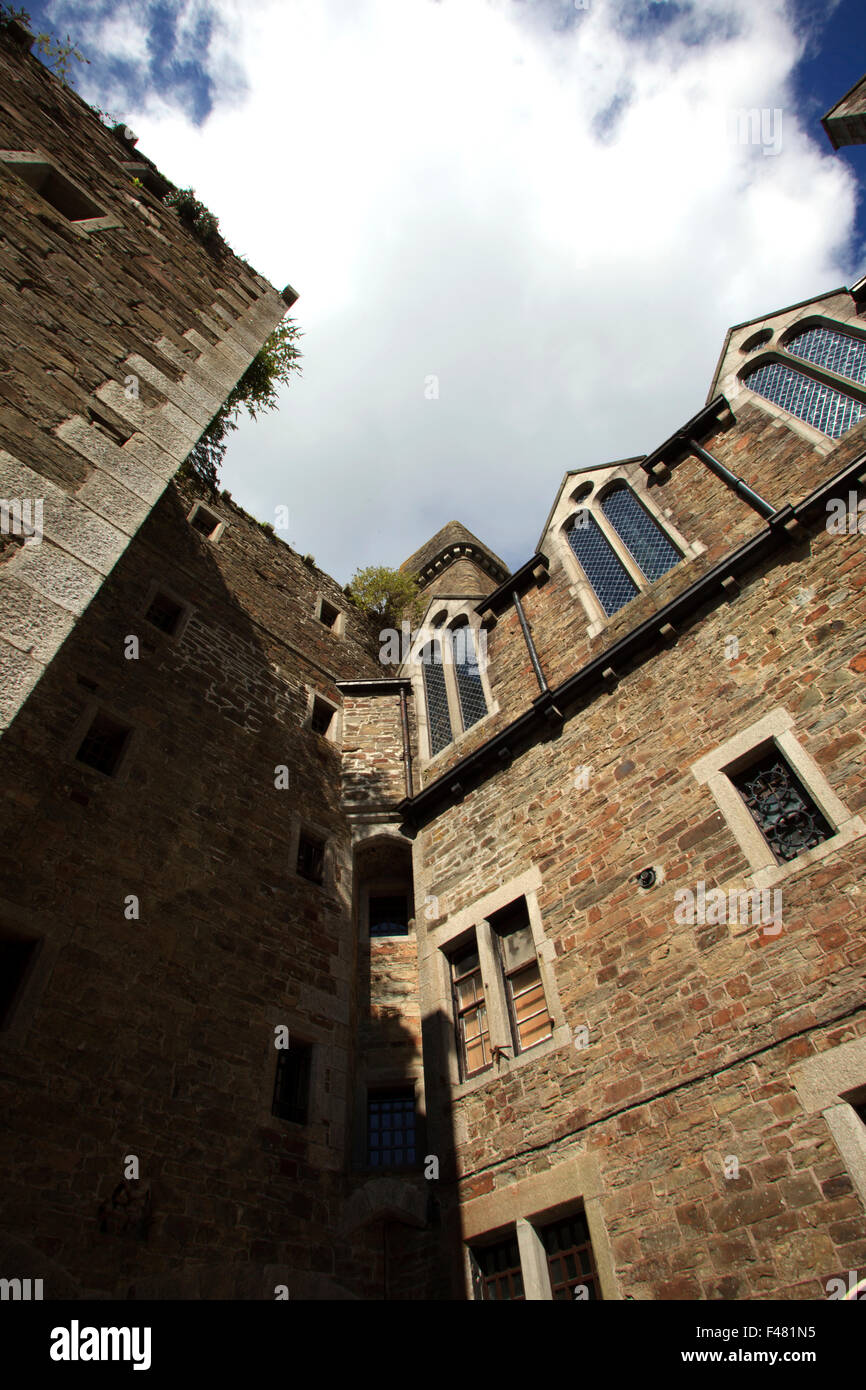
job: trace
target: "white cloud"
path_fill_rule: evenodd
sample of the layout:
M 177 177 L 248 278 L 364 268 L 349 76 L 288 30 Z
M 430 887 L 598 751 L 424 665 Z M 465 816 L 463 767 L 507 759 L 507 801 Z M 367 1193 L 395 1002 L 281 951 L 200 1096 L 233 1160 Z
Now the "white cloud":
M 399 562 L 447 520 L 457 516 L 514 565 L 529 557 L 564 469 L 649 451 L 703 403 L 725 330 L 731 324 L 835 286 L 852 277 L 853 180 L 816 127 L 801 128 L 788 85 L 801 48 L 781 0 L 705 0 L 652 36 L 636 37 L 622 16 L 640 10 L 640 1 L 593 0 L 588 10 L 536 0 L 259 0 L 253 8 L 218 1 L 227 26 L 202 57 L 216 73 L 240 63 L 250 83 L 196 130 L 162 101 L 126 114 L 144 150 L 174 181 L 192 185 L 220 219 L 228 241 L 280 287 L 289 280 L 302 294 L 293 313 L 304 329 L 304 375 L 288 389 L 280 415 L 242 426 L 231 445 L 224 481 L 239 502 L 266 520 L 282 502 L 292 510 L 289 538 L 343 582 L 358 564 Z M 774 157 L 730 139 L 730 112 L 740 107 L 782 109 L 782 151 Z M 626 100 L 601 138 L 596 123 L 620 96 Z M 424 399 L 425 377 L 439 375 L 440 399 Z M 695 29 L 715 18 L 721 27 L 698 43 Z

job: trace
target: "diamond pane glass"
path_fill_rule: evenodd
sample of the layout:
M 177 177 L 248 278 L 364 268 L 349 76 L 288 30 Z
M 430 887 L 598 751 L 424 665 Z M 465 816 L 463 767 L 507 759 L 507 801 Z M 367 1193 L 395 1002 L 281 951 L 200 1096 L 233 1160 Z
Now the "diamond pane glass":
M 452 733 L 445 680 L 439 643 L 430 643 L 424 650 L 421 657 L 423 668 L 431 746 L 431 754 L 436 755 L 452 741 Z
M 679 563 L 681 557 L 662 530 L 646 511 L 628 487 L 623 485 L 607 493 L 602 503 L 602 511 L 616 531 L 650 582 L 655 580 Z
M 857 423 L 866 410 L 866 406 L 837 390 L 825 385 L 782 363 L 774 361 L 761 366 L 744 378 L 745 384 L 758 394 L 820 430 L 833 438 L 838 438 Z
M 468 729 L 487 714 L 487 705 L 479 670 L 477 654 L 473 635 L 469 627 L 465 625 L 451 632 L 454 668 L 464 729 Z
M 416 1153 L 416 1130 L 414 1086 L 383 1092 L 368 1094 L 368 1161 L 371 1167 L 396 1166 L 407 1166 L 415 1163 Z
M 573 551 L 607 616 L 614 614 L 638 594 L 639 590 L 604 536 L 594 517 L 584 509 L 577 513 L 572 527 L 566 535 Z
M 783 864 L 830 838 L 834 831 L 784 759 L 776 751 L 763 755 L 761 759 L 731 778 L 778 862 Z
M 817 364 L 859 383 L 866 383 L 866 343 L 845 333 L 822 326 L 814 326 L 801 332 L 785 344 L 786 350 L 793 355 Z

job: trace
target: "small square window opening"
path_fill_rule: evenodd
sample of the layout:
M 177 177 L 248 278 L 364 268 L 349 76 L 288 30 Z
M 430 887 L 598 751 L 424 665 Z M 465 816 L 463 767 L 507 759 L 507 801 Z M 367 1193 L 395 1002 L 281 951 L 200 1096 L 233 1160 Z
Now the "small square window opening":
M 298 874 L 311 882 L 322 885 L 324 870 L 324 853 L 325 845 L 323 841 L 305 832 L 301 832 L 298 849 L 297 868 Z
M 369 900 L 369 931 L 371 937 L 404 936 L 408 935 L 408 900 L 405 894 L 389 896 L 371 896 Z
M 113 775 L 117 769 L 131 733 L 131 728 L 101 711 L 95 716 L 76 754 L 77 760 L 109 776 Z
M 158 590 L 145 614 L 145 618 L 153 625 L 169 635 L 174 635 L 177 631 L 184 613 L 184 606 Z
M 272 1113 L 280 1118 L 299 1124 L 306 1124 L 308 1119 L 312 1045 L 290 1038 L 290 1047 L 278 1050 Z

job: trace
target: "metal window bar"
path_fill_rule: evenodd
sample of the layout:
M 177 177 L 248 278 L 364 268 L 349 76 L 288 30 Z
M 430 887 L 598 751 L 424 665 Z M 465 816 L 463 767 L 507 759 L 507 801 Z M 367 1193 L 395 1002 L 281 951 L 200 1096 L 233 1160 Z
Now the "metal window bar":
M 567 533 L 568 542 L 587 579 L 607 616 L 612 616 L 638 595 L 639 589 L 602 532 L 596 520 L 588 510 L 582 508 L 576 515 L 573 525 Z
M 526 1301 L 517 1238 L 513 1236 L 496 1244 L 472 1249 L 471 1255 L 477 1269 L 482 1299 L 486 1301 Z
M 838 438 L 858 423 L 866 410 L 866 405 L 781 362 L 774 361 L 763 364 L 743 378 L 744 384 L 761 396 L 833 438 Z
M 414 1087 L 403 1087 L 368 1094 L 368 1162 L 371 1167 L 401 1167 L 414 1165 L 416 1161 L 416 1120 Z
M 746 805 L 778 863 L 783 864 L 832 837 L 835 832 L 777 748 L 773 749 L 730 778 Z
M 682 557 L 661 528 L 648 513 L 625 483 L 608 492 L 601 503 L 601 509 L 649 581 L 653 582 L 678 564 Z

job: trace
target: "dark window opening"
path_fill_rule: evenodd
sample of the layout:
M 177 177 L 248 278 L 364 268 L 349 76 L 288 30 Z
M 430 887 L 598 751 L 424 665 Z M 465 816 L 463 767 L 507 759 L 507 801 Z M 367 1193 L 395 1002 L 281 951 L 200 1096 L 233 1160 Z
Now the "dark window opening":
M 517 1239 L 515 1235 L 492 1245 L 474 1248 L 470 1251 L 473 1279 L 473 1287 L 476 1299 L 488 1301 L 525 1301 L 525 1295 Z
M 184 606 L 172 599 L 164 593 L 157 592 L 145 614 L 146 620 L 167 634 L 172 635 L 176 633 L 184 613 Z
M 748 808 L 778 863 L 783 864 L 832 837 L 835 832 L 777 748 L 773 745 L 748 766 L 730 778 Z
M 325 842 L 306 833 L 302 832 L 299 839 L 297 866 L 298 874 L 310 881 L 320 885 L 323 881 Z
M 5 1028 L 11 1020 L 17 998 L 41 944 L 39 940 L 19 938 L 0 938 L 0 1028 Z
M 5 163 L 5 167 L 23 181 L 71 222 L 79 222 L 105 216 L 105 211 L 79 190 L 62 174 L 46 161 L 11 161 Z
M 416 1124 L 414 1086 L 409 1086 L 368 1092 L 368 1162 L 371 1167 L 402 1167 L 414 1165 L 416 1161 Z
M 572 1300 L 577 1290 L 583 1298 L 583 1287 L 589 1300 L 600 1300 L 602 1296 L 595 1263 L 587 1220 L 583 1211 L 547 1226 L 538 1232 L 546 1252 L 554 1300 Z
M 852 1107 L 860 1120 L 866 1127 L 866 1097 L 864 1099 L 858 1102 L 852 1102 Z
M 290 1039 L 290 1047 L 278 1050 L 272 1112 L 275 1116 L 299 1124 L 307 1124 L 308 1117 L 312 1045 Z
M 322 600 L 320 608 L 319 619 L 324 625 L 330 629 L 334 629 L 337 623 L 339 616 L 339 610 L 327 602 Z
M 87 413 L 89 422 L 104 435 L 121 448 L 131 439 L 131 432 L 126 431 L 103 414 L 89 406 Z
M 333 707 L 317 697 L 314 697 L 311 719 L 311 727 L 314 732 L 323 736 L 327 735 L 332 726 L 332 722 L 336 711 Z
M 220 524 L 219 518 L 202 507 L 198 507 L 191 520 L 192 527 L 208 538 L 213 536 Z
M 392 935 L 407 936 L 409 916 L 407 895 L 398 895 L 369 897 L 369 932 L 371 937 L 392 936 Z
M 131 732 L 131 728 L 100 711 L 95 716 L 76 754 L 76 759 L 107 775 L 113 775 L 118 766 Z

